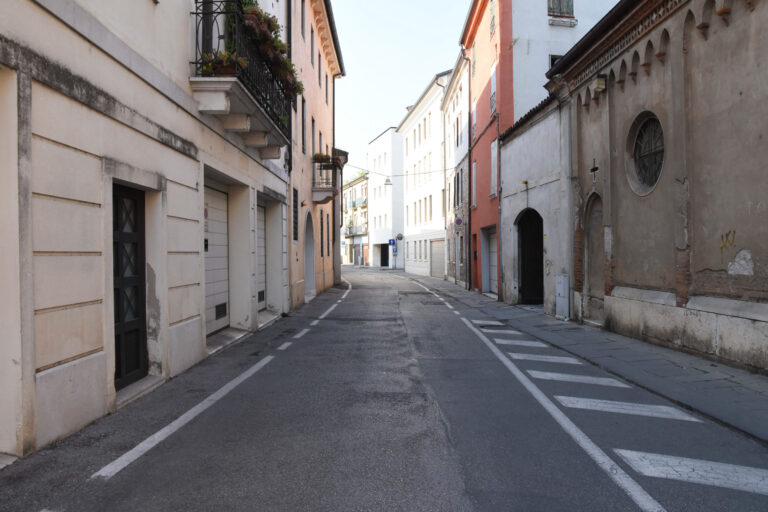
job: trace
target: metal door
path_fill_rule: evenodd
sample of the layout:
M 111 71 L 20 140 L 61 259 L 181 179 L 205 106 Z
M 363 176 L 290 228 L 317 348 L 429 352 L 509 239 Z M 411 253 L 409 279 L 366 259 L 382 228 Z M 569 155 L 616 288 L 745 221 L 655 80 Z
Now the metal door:
M 445 240 L 433 240 L 430 244 L 431 249 L 430 254 L 430 275 L 434 277 L 443 278 L 444 276 L 445 252 Z
M 266 248 L 266 217 L 265 208 L 261 206 L 257 206 L 257 289 L 258 311 L 266 310 L 266 256 L 265 252 Z
M 145 308 L 145 265 L 144 192 L 114 184 L 113 189 L 113 256 L 114 302 L 115 356 L 115 388 L 120 389 L 146 376 L 148 372 Z
M 488 249 L 489 259 L 488 263 L 489 273 L 489 291 L 494 294 L 498 294 L 498 259 L 497 236 L 496 232 L 494 232 L 488 236 Z
M 228 195 L 222 191 L 212 188 L 206 184 L 204 195 L 205 208 L 204 245 L 205 255 L 206 305 L 206 336 L 229 326 L 228 288 L 229 282 L 228 263 Z

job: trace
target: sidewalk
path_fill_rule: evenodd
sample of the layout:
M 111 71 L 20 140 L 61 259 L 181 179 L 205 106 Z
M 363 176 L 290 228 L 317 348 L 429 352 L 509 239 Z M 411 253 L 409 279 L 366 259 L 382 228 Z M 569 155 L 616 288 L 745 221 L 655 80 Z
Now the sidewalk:
M 577 323 L 560 321 L 543 313 L 541 307 L 529 306 L 510 306 L 479 294 L 462 289 L 446 281 L 429 277 L 405 274 L 409 278 L 417 280 L 468 307 L 481 309 L 489 316 L 587 361 L 636 385 L 709 417 L 718 422 L 742 432 L 768 444 L 768 377 L 728 366 L 700 357 Z

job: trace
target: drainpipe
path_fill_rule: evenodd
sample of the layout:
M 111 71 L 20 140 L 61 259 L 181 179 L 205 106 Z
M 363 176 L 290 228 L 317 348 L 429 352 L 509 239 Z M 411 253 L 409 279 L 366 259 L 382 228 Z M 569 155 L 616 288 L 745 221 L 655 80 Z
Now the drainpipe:
M 466 253 L 466 281 L 465 285 L 467 290 L 472 291 L 472 248 L 471 225 L 471 209 L 470 200 L 472 192 L 471 188 L 472 182 L 472 133 L 472 91 L 471 87 L 472 65 L 471 59 L 466 56 L 467 49 L 462 43 L 461 48 L 462 58 L 467 62 L 468 68 L 468 94 L 467 139 L 468 143 L 467 148 L 468 176 L 467 213 L 467 217 L 465 225 Z
M 445 238 L 444 245 L 448 246 L 447 213 L 447 207 L 445 190 L 447 189 L 446 152 L 445 125 L 444 117 L 441 110 L 440 118 L 442 139 L 442 160 L 443 184 L 442 199 L 444 223 Z M 444 276 L 444 281 L 447 275 L 446 273 L 447 265 L 447 251 L 444 246 L 444 258 L 443 262 Z M 440 83 L 440 79 L 436 79 L 435 83 L 443 90 L 443 96 L 442 100 L 444 101 L 446 92 L 446 87 Z M 431 260 L 431 252 L 430 254 L 430 262 Z
M 497 145 L 496 149 L 497 153 L 497 192 L 498 208 L 497 237 L 497 271 L 500 277 L 498 279 L 498 300 L 503 301 L 503 295 L 504 273 L 502 269 L 503 256 L 502 253 L 502 232 L 501 228 L 502 224 L 502 201 L 501 172 L 501 166 L 500 153 L 501 149 L 500 132 L 500 116 L 498 110 L 499 105 L 497 101 L 496 125 L 497 133 Z M 498 101 L 499 89 L 497 85 L 497 99 Z

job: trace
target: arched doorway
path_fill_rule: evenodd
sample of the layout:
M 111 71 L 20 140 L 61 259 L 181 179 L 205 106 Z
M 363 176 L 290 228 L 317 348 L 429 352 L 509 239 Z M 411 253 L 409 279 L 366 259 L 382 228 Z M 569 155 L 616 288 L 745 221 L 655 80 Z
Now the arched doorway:
M 315 278 L 315 244 L 313 222 L 312 217 L 310 212 L 308 212 L 305 221 L 304 248 L 304 269 L 305 291 L 305 301 L 309 300 L 315 297 L 316 293 Z
M 521 304 L 543 304 L 544 290 L 543 262 L 544 258 L 543 239 L 543 219 L 534 209 L 527 209 L 520 214 L 517 221 L 519 265 L 519 300 Z
M 598 322 L 603 322 L 604 276 L 604 263 L 605 259 L 604 247 L 603 210 L 601 197 L 596 194 L 589 199 L 585 220 L 586 243 L 585 248 L 585 265 L 586 273 L 584 286 L 585 304 L 584 316 Z

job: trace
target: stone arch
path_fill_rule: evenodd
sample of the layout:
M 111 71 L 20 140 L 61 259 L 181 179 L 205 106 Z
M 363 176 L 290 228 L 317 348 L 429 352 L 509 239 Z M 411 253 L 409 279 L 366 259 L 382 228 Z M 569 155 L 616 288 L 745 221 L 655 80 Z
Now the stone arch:
M 636 82 L 639 70 L 640 64 L 640 56 L 637 50 L 635 50 L 632 57 L 630 69 L 629 74 L 633 81 Z
M 697 25 L 696 18 L 693 12 L 690 9 L 687 13 L 684 23 L 683 30 L 683 53 L 687 54 L 691 48 L 691 46 L 693 43 L 692 37 L 694 29 L 699 28 L 700 24 Z
M 715 0 L 706 0 L 703 4 L 700 12 L 698 17 L 694 17 L 699 19 L 699 23 L 695 25 L 700 32 L 704 39 L 707 39 L 708 34 L 708 30 L 712 21 L 713 14 L 715 10 Z
M 658 49 L 655 55 L 659 61 L 664 65 L 666 58 L 669 46 L 670 38 L 669 33 L 666 28 L 662 32 L 659 41 Z
M 305 219 L 304 238 L 304 264 L 305 300 L 311 300 L 316 294 L 315 271 L 315 247 L 314 226 L 311 211 L 307 211 Z
M 518 256 L 518 277 L 519 303 L 526 304 L 542 304 L 544 299 L 544 258 L 543 235 L 543 218 L 535 209 L 527 208 L 520 212 L 515 220 L 518 244 L 517 252 Z
M 585 91 L 585 94 L 583 103 L 583 107 L 587 110 L 589 110 L 590 104 L 592 97 L 591 92 L 589 87 L 587 87 Z
M 584 309 L 584 316 L 602 324 L 604 316 L 603 305 L 605 290 L 605 252 L 603 203 L 600 194 L 593 192 L 587 198 L 584 213 L 584 257 L 583 261 L 584 277 L 583 293 Z
M 628 71 L 627 70 L 627 66 L 626 62 L 623 58 L 619 68 L 619 72 L 617 82 L 623 92 L 626 81 Z
M 643 61 L 641 65 L 644 70 L 646 75 L 649 75 L 650 73 L 652 63 L 654 54 L 654 46 L 651 40 L 649 39 L 646 44 L 644 53 L 643 57 Z

